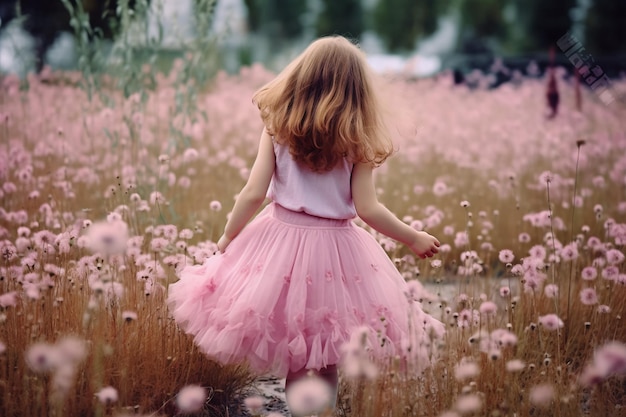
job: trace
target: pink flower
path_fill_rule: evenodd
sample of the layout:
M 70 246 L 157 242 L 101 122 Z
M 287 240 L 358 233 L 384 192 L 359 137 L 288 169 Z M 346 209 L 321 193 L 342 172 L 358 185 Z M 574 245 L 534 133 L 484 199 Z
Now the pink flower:
M 623 342 L 617 341 L 611 341 L 596 350 L 592 362 L 586 366 L 579 378 L 579 383 L 583 386 L 587 387 L 598 384 L 612 376 L 626 374 L 626 346 Z
M 581 272 L 581 276 L 583 280 L 591 281 L 596 279 L 597 275 L 597 270 L 595 267 L 591 266 L 587 266 L 586 268 L 585 266 Z
M 483 401 L 481 397 L 475 394 L 466 394 L 458 397 L 455 406 L 456 410 L 463 415 L 467 414 L 478 413 L 482 409 L 483 405 Z
M 530 242 L 531 238 L 529 234 L 525 232 L 521 232 L 518 237 L 518 241 L 521 243 L 526 243 Z
M 577 258 L 578 258 L 579 255 L 577 246 L 575 242 L 573 242 L 561 248 L 560 254 L 561 258 L 566 261 L 571 261 Z
M 456 247 L 461 247 L 465 246 L 469 243 L 469 239 L 467 234 L 465 231 L 461 231 L 456 233 L 456 237 L 455 238 L 454 243 Z
M 480 370 L 478 366 L 474 361 L 468 360 L 462 360 L 455 368 L 454 373 L 456 381 L 462 381 L 474 378 L 480 374 Z
M 538 322 L 547 330 L 550 331 L 554 331 L 558 329 L 563 327 L 564 325 L 563 321 L 555 314 L 548 314 L 543 316 L 539 316 Z
M 4 308 L 16 306 L 17 302 L 17 295 L 18 295 L 16 291 L 10 291 L 12 292 L 5 293 L 1 295 L 0 296 L 0 307 Z
M 222 207 L 222 205 L 219 201 L 215 200 L 214 200 L 209 203 L 209 207 L 211 211 L 217 212 L 221 211 Z
M 532 247 L 531 247 L 529 251 L 530 256 L 541 260 L 545 259 L 547 253 L 546 248 L 542 245 L 536 245 Z
M 107 386 L 100 389 L 95 395 L 102 404 L 109 405 L 113 403 L 117 402 L 119 397 L 118 392 L 115 388 L 110 386 Z
M 125 250 L 128 239 L 128 228 L 125 222 L 121 221 L 115 221 L 113 222 L 98 222 L 93 224 L 88 228 L 87 239 L 87 243 L 90 250 L 95 253 L 99 253 L 105 255 L 111 255 L 121 253 Z
M 529 395 L 529 401 L 534 405 L 540 407 L 545 407 L 549 406 L 554 398 L 555 394 L 554 387 L 550 384 L 541 384 L 531 387 Z
M 497 305 L 491 301 L 485 301 L 480 305 L 479 310 L 482 315 L 493 315 L 496 313 L 497 309 Z
M 525 367 L 525 363 L 522 360 L 518 359 L 514 359 L 509 361 L 505 364 L 505 369 L 509 372 L 513 373 L 522 371 Z
M 254 396 L 246 397 L 244 400 L 244 405 L 252 415 L 258 415 L 262 412 L 264 404 L 264 399 L 260 396 L 256 395 Z
M 511 291 L 509 287 L 507 286 L 502 286 L 499 291 L 501 297 L 508 297 L 511 293 Z
M 620 250 L 616 249 L 611 249 L 606 252 L 606 258 L 609 265 L 616 265 L 621 264 L 624 260 L 625 256 L 624 255 Z
M 499 260 L 504 263 L 512 263 L 515 257 L 512 251 L 508 249 L 504 249 L 499 252 Z
M 445 182 L 441 181 L 436 181 L 433 186 L 433 187 L 432 191 L 435 196 L 442 196 L 448 194 L 448 188 Z
M 558 294 L 558 285 L 554 284 L 547 284 L 544 289 L 544 293 L 547 298 L 555 298 Z
M 294 415 L 317 415 L 323 413 L 330 407 L 333 395 L 331 388 L 327 382 L 320 378 L 314 376 L 301 379 L 291 384 L 286 392 L 286 398 L 289 409 Z
M 180 411 L 184 413 L 194 413 L 200 410 L 203 406 L 207 398 L 207 394 L 205 388 L 197 385 L 187 385 L 180 390 L 176 398 L 176 403 Z
M 601 275 L 604 279 L 609 280 L 615 280 L 619 274 L 619 270 L 617 266 L 613 265 L 611 265 L 606 267 L 602 270 Z
M 581 302 L 585 305 L 593 305 L 598 303 L 598 298 L 595 289 L 591 288 L 585 288 L 580 291 L 580 298 Z

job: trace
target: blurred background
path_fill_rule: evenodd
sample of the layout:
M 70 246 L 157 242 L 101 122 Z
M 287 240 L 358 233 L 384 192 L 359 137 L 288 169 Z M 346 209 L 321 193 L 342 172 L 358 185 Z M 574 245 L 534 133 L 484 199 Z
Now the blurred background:
M 323 35 L 340 34 L 358 41 L 375 69 L 418 77 L 429 76 L 450 68 L 461 79 L 476 69 L 498 73 L 498 67 L 526 75 L 540 74 L 551 61 L 570 69 L 571 65 L 555 42 L 569 31 L 582 44 L 609 77 L 618 77 L 626 68 L 626 0 L 0 0 L 0 73 L 23 74 L 40 71 L 47 66 L 53 69 L 74 69 L 79 67 L 87 44 L 105 61 L 115 59 L 116 44 L 122 42 L 133 49 L 135 60 L 147 54 L 154 58 L 151 63 L 166 72 L 176 57 L 184 57 L 198 37 L 212 40 L 202 48 L 213 48 L 218 67 L 234 73 L 241 67 L 258 62 L 273 70 L 280 69 L 312 40 Z

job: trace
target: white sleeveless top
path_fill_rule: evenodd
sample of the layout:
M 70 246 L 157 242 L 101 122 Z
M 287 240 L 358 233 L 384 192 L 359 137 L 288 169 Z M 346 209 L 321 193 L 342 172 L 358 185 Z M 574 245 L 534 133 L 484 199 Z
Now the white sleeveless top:
M 268 191 L 267 197 L 283 207 L 296 212 L 304 212 L 314 216 L 333 219 L 351 219 L 357 216 L 351 193 L 351 176 L 353 164 L 349 162 L 344 158 L 329 172 L 315 172 L 293 160 L 288 146 L 279 144 L 273 140 L 274 151 L 276 158 L 276 167 Z

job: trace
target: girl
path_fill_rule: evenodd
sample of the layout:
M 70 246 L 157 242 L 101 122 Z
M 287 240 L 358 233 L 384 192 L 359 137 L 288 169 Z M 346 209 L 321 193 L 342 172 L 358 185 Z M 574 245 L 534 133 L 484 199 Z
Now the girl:
M 239 194 L 223 234 L 217 244 L 220 252 L 201 265 L 187 267 L 180 274 L 180 280 L 169 287 L 168 303 L 174 318 L 206 354 L 223 363 L 246 361 L 256 371 L 286 377 L 287 392 L 291 383 L 311 371 L 325 379 L 336 393 L 338 364 L 343 346 L 355 328 L 367 329 L 369 347 L 375 356 L 417 354 L 420 361 L 428 361 L 424 342 L 433 332 L 441 334 L 444 327 L 407 299 L 408 286 L 385 252 L 370 234 L 351 221 L 357 215 L 374 229 L 405 244 L 421 258 L 431 257 L 438 252 L 439 242 L 435 237 L 409 227 L 378 202 L 372 176 L 374 167 L 382 164 L 392 152 L 392 145 L 384 125 L 365 58 L 358 48 L 343 37 L 329 37 L 316 40 L 276 78 L 256 92 L 252 100 L 259 108 L 265 127 L 261 135 L 258 153 L 247 183 Z M 245 226 L 267 197 L 272 201 L 250 224 Z

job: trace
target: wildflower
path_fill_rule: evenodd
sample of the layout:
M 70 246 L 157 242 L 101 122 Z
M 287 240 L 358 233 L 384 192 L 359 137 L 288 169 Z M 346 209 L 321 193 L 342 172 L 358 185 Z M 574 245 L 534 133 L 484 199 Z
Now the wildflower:
M 442 196 L 447 194 L 449 190 L 448 191 L 448 187 L 446 183 L 442 181 L 436 181 L 433 186 L 433 187 L 432 191 L 435 196 Z
M 553 331 L 563 327 L 564 325 L 563 321 L 555 314 L 548 314 L 543 316 L 539 316 L 539 322 L 546 330 Z
M 53 233 L 49 231 L 45 230 L 37 231 L 33 236 L 33 240 L 36 246 L 41 250 L 47 250 L 53 246 L 57 236 Z
M 1 295 L 0 296 L 0 307 L 4 309 L 8 307 L 12 307 L 16 306 L 17 302 L 17 297 L 18 293 L 15 291 L 10 291 L 12 292 L 5 293 Z
M 508 361 L 505 366 L 505 369 L 509 372 L 513 373 L 515 372 L 519 372 L 523 370 L 525 366 L 525 364 L 522 360 L 518 359 L 515 359 Z
M 443 234 L 449 236 L 453 235 L 454 233 L 454 227 L 449 225 L 448 225 L 443 228 Z
M 184 151 L 183 156 L 183 161 L 186 163 L 192 162 L 194 161 L 198 158 L 199 154 L 197 150 L 193 148 L 188 148 Z
M 544 287 L 544 293 L 547 298 L 555 298 L 558 294 L 558 285 L 554 284 L 549 284 Z
M 168 246 L 169 242 L 166 238 L 157 237 L 152 239 L 151 244 L 150 242 L 151 250 L 154 252 L 162 252 Z
M 179 238 L 188 240 L 192 238 L 193 236 L 193 231 L 192 231 L 189 229 L 184 229 L 179 232 Z
M 583 280 L 591 281 L 596 279 L 597 275 L 597 270 L 596 268 L 591 266 L 587 266 L 586 268 L 585 266 L 581 272 L 581 276 Z
M 221 211 L 222 207 L 222 205 L 219 201 L 215 200 L 214 200 L 209 203 L 209 207 L 212 211 L 217 212 Z
M 616 265 L 621 264 L 624 260 L 625 256 L 624 255 L 620 250 L 616 249 L 611 249 L 606 252 L 606 258 L 609 265 Z
M 540 385 L 533 386 L 530 390 L 529 397 L 529 401 L 534 405 L 540 407 L 548 407 L 554 398 L 555 392 L 553 385 L 549 384 L 538 384 Z
M 576 242 L 573 242 L 563 247 L 560 251 L 560 255 L 563 260 L 567 261 L 571 261 L 577 258 L 578 258 L 579 255 L 577 247 Z
M 462 381 L 474 378 L 479 375 L 480 371 L 478 365 L 474 362 L 470 360 L 462 360 L 455 368 L 454 374 L 457 381 Z
M 253 396 L 247 397 L 244 400 L 244 405 L 252 415 L 257 415 L 261 413 L 263 409 L 264 403 L 263 397 L 257 395 Z
M 482 398 L 475 394 L 470 394 L 468 395 L 463 395 L 458 397 L 456 403 L 455 407 L 458 412 L 462 414 L 467 414 L 478 413 L 482 409 L 483 405 Z
M 497 305 L 494 303 L 490 301 L 485 301 L 480 305 L 479 310 L 481 314 L 486 315 L 493 315 L 496 313 L 497 309 Z
M 95 395 L 102 404 L 109 405 L 118 401 L 119 395 L 118 397 L 118 392 L 115 388 L 110 386 L 107 386 L 100 389 Z
M 531 238 L 529 234 L 525 232 L 523 232 L 518 235 L 518 241 L 521 243 L 526 243 L 530 242 Z
M 539 181 L 543 183 L 549 183 L 553 180 L 554 176 L 550 171 L 543 171 L 539 176 Z
M 598 298 L 596 292 L 593 288 L 585 288 L 580 291 L 580 298 L 581 302 L 585 305 L 593 305 L 598 303 Z
M 113 222 L 99 222 L 92 224 L 89 228 L 87 236 L 87 244 L 90 250 L 95 253 L 99 253 L 103 255 L 111 255 L 121 253 L 125 250 L 128 237 L 128 228 L 125 222 L 121 221 L 115 221 Z
M 187 385 L 180 390 L 176 398 L 176 403 L 180 411 L 184 413 L 193 413 L 199 411 L 202 407 L 207 398 L 207 394 L 205 388 L 197 385 Z
M 611 309 L 608 305 L 599 305 L 597 308 L 597 312 L 601 314 L 606 314 L 610 313 Z
M 468 201 L 464 200 L 460 202 L 461 207 L 466 208 L 467 208 L 471 205 L 470 204 Z
M 515 257 L 512 251 L 508 249 L 504 249 L 499 252 L 499 260 L 504 263 L 512 263 Z
M 499 291 L 501 297 L 508 297 L 511 293 L 511 291 L 509 287 L 507 286 L 502 286 Z
M 58 365 L 58 352 L 52 344 L 41 342 L 30 346 L 26 352 L 26 362 L 31 369 L 36 372 L 47 372 L 52 370 Z
M 619 274 L 619 271 L 618 267 L 614 265 L 611 265 L 606 267 L 602 270 L 601 275 L 604 279 L 609 280 L 615 280 Z
M 286 396 L 287 404 L 292 414 L 297 415 L 314 415 L 321 414 L 331 406 L 333 394 L 329 384 L 319 377 L 313 376 L 301 379 L 291 384 L 286 392 Z
M 543 260 L 545 259 L 547 253 L 546 248 L 542 245 L 535 245 L 529 249 L 529 253 L 532 258 Z
M 150 195 L 149 200 L 151 205 L 164 204 L 166 201 L 164 197 L 161 193 L 157 191 L 153 191 Z

